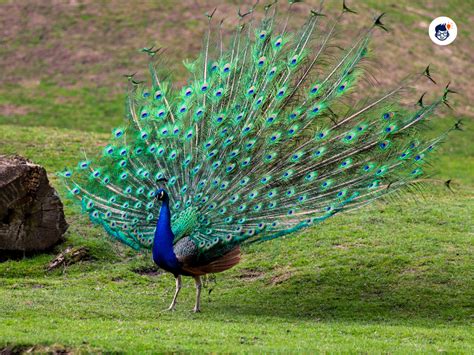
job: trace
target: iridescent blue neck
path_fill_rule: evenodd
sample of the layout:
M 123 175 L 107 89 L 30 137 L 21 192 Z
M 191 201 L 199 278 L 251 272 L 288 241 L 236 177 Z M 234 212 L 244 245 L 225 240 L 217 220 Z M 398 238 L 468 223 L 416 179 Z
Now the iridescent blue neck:
M 162 202 L 162 205 L 160 210 L 160 214 L 157 223 L 154 238 L 153 252 L 160 250 L 172 248 L 173 242 L 174 237 L 171 228 L 171 214 L 169 206 L 169 199 L 166 195 Z
M 161 267 L 172 272 L 180 267 L 173 250 L 173 245 L 174 235 L 171 228 L 171 214 L 169 206 L 169 200 L 168 196 L 165 196 L 162 202 L 160 213 L 157 223 L 154 238 L 154 242 L 152 251 L 153 253 L 153 260 Z

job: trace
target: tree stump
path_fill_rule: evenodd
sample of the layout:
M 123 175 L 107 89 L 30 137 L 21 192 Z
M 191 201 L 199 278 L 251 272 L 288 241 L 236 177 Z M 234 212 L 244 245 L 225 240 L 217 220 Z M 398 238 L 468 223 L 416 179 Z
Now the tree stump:
M 20 156 L 6 156 L 0 155 L 0 251 L 42 251 L 48 249 L 60 241 L 68 226 L 65 220 L 62 203 L 54 189 L 50 186 L 45 169 Z

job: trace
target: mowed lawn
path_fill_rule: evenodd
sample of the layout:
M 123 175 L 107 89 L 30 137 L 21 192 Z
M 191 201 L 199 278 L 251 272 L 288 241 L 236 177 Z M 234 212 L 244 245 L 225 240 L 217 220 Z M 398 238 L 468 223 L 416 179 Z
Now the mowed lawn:
M 64 243 L 51 252 L 0 263 L 0 349 L 24 351 L 181 352 L 352 352 L 399 353 L 428 352 L 474 353 L 474 253 L 473 236 L 474 158 L 471 92 L 467 79 L 472 71 L 467 54 L 473 47 L 468 27 L 470 6 L 462 2 L 425 4 L 421 1 L 383 2 L 369 1 L 363 4 L 352 1 L 361 14 L 372 8 L 389 11 L 392 32 L 404 36 L 397 23 L 413 30 L 413 42 L 401 47 L 393 35 L 386 42 L 377 37 L 373 49 L 391 69 L 389 78 L 381 78 L 382 84 L 399 78 L 411 68 L 410 57 L 417 63 L 436 62 L 434 76 L 441 82 L 433 89 L 439 92 L 449 79 L 460 94 L 452 99 L 455 111 L 444 110 L 432 122 L 432 134 L 448 129 L 459 119 L 463 119 L 465 131 L 453 133 L 430 164 L 435 176 L 426 189 L 415 195 L 405 195 L 394 201 L 381 202 L 364 209 L 332 218 L 323 224 L 292 236 L 244 249 L 242 262 L 235 268 L 205 282 L 201 314 L 193 314 L 194 288 L 192 280 L 185 280 L 176 313 L 162 312 L 168 305 L 174 292 L 173 276 L 154 270 L 149 253 L 139 254 L 109 241 L 102 230 L 92 226 L 68 200 L 64 199 L 69 229 Z M 91 155 L 106 143 L 112 127 L 122 122 L 125 85 L 119 75 L 145 68 L 147 62 L 135 50 L 153 40 L 167 47 L 184 46 L 183 53 L 196 54 L 205 22 L 195 11 L 203 13 L 216 3 L 190 2 L 189 7 L 164 1 L 150 10 L 143 2 L 132 11 L 119 1 L 114 7 L 93 2 L 48 6 L 34 2 L 22 4 L 0 1 L 0 17 L 6 21 L 1 30 L 6 41 L 0 52 L 5 79 L 0 85 L 0 154 L 18 153 L 46 167 L 53 185 L 64 195 L 54 173 L 80 160 L 82 148 Z M 450 57 L 431 45 L 421 23 L 429 23 L 431 16 L 450 15 L 459 23 L 460 37 L 450 48 Z M 87 246 L 91 257 L 87 260 L 50 273 L 45 268 L 59 251 L 71 246 Z M 176 63 L 184 59 L 181 52 L 170 53 L 170 66 L 178 71 L 178 80 L 183 80 L 183 71 Z M 238 6 L 230 1 L 222 5 L 225 12 Z M 389 48 L 392 56 L 401 60 L 385 62 Z M 163 19 L 151 30 L 152 17 Z M 443 183 L 452 179 L 450 191 Z M 172 34 L 176 30 L 181 41 Z

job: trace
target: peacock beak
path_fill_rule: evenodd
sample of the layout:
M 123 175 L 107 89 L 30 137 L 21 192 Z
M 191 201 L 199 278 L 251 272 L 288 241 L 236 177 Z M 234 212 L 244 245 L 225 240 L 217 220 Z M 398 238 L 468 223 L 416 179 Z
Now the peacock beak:
M 158 193 L 157 198 L 158 196 L 158 200 L 162 200 L 164 196 L 164 191 L 162 190 Z

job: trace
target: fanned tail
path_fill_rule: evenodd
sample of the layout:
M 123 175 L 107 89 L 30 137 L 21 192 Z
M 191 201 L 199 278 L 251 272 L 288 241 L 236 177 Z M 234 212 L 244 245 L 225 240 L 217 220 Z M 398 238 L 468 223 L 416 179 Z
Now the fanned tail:
M 306 23 L 295 33 L 288 31 L 290 12 L 281 27 L 277 23 L 277 5 L 266 5 L 263 19 L 259 23 L 253 18 L 255 6 L 245 13 L 239 11 L 240 21 L 227 50 L 222 39 L 221 21 L 215 43 L 212 22 L 215 12 L 208 13 L 209 25 L 201 55 L 193 62 L 184 62 L 192 77 L 182 90 L 175 90 L 160 74 L 160 52 L 152 47 L 142 50 L 152 58 L 150 66 L 151 86 L 147 87 L 129 75 L 130 88 L 127 102 L 128 126 L 114 129 L 112 141 L 95 162 L 84 160 L 77 167 L 60 173 L 72 195 L 78 198 L 93 222 L 103 225 L 109 235 L 134 248 L 151 246 L 160 206 L 155 200 L 155 191 L 162 186 L 168 191 L 173 218 L 172 225 L 176 240 L 188 235 L 203 253 L 229 250 L 242 243 L 269 240 L 321 222 L 337 213 L 357 208 L 398 191 L 421 177 L 425 160 L 446 137 L 446 133 L 432 140 L 424 140 L 419 133 L 425 121 L 443 104 L 449 105 L 446 98 L 452 91 L 448 86 L 440 97 L 426 105 L 423 95 L 417 102 L 416 110 L 399 104 L 400 97 L 422 76 L 435 83 L 428 68 L 421 74 L 408 77 L 386 93 L 352 107 L 349 112 L 341 113 L 347 106 L 345 97 L 357 90 L 356 80 L 365 73 L 360 67 L 369 55 L 369 40 L 376 29 L 386 30 L 381 15 L 331 62 L 327 60 L 337 26 L 342 16 L 353 15 L 354 11 L 344 3 L 342 13 L 322 31 L 321 23 L 325 17 L 320 7 L 311 11 Z

